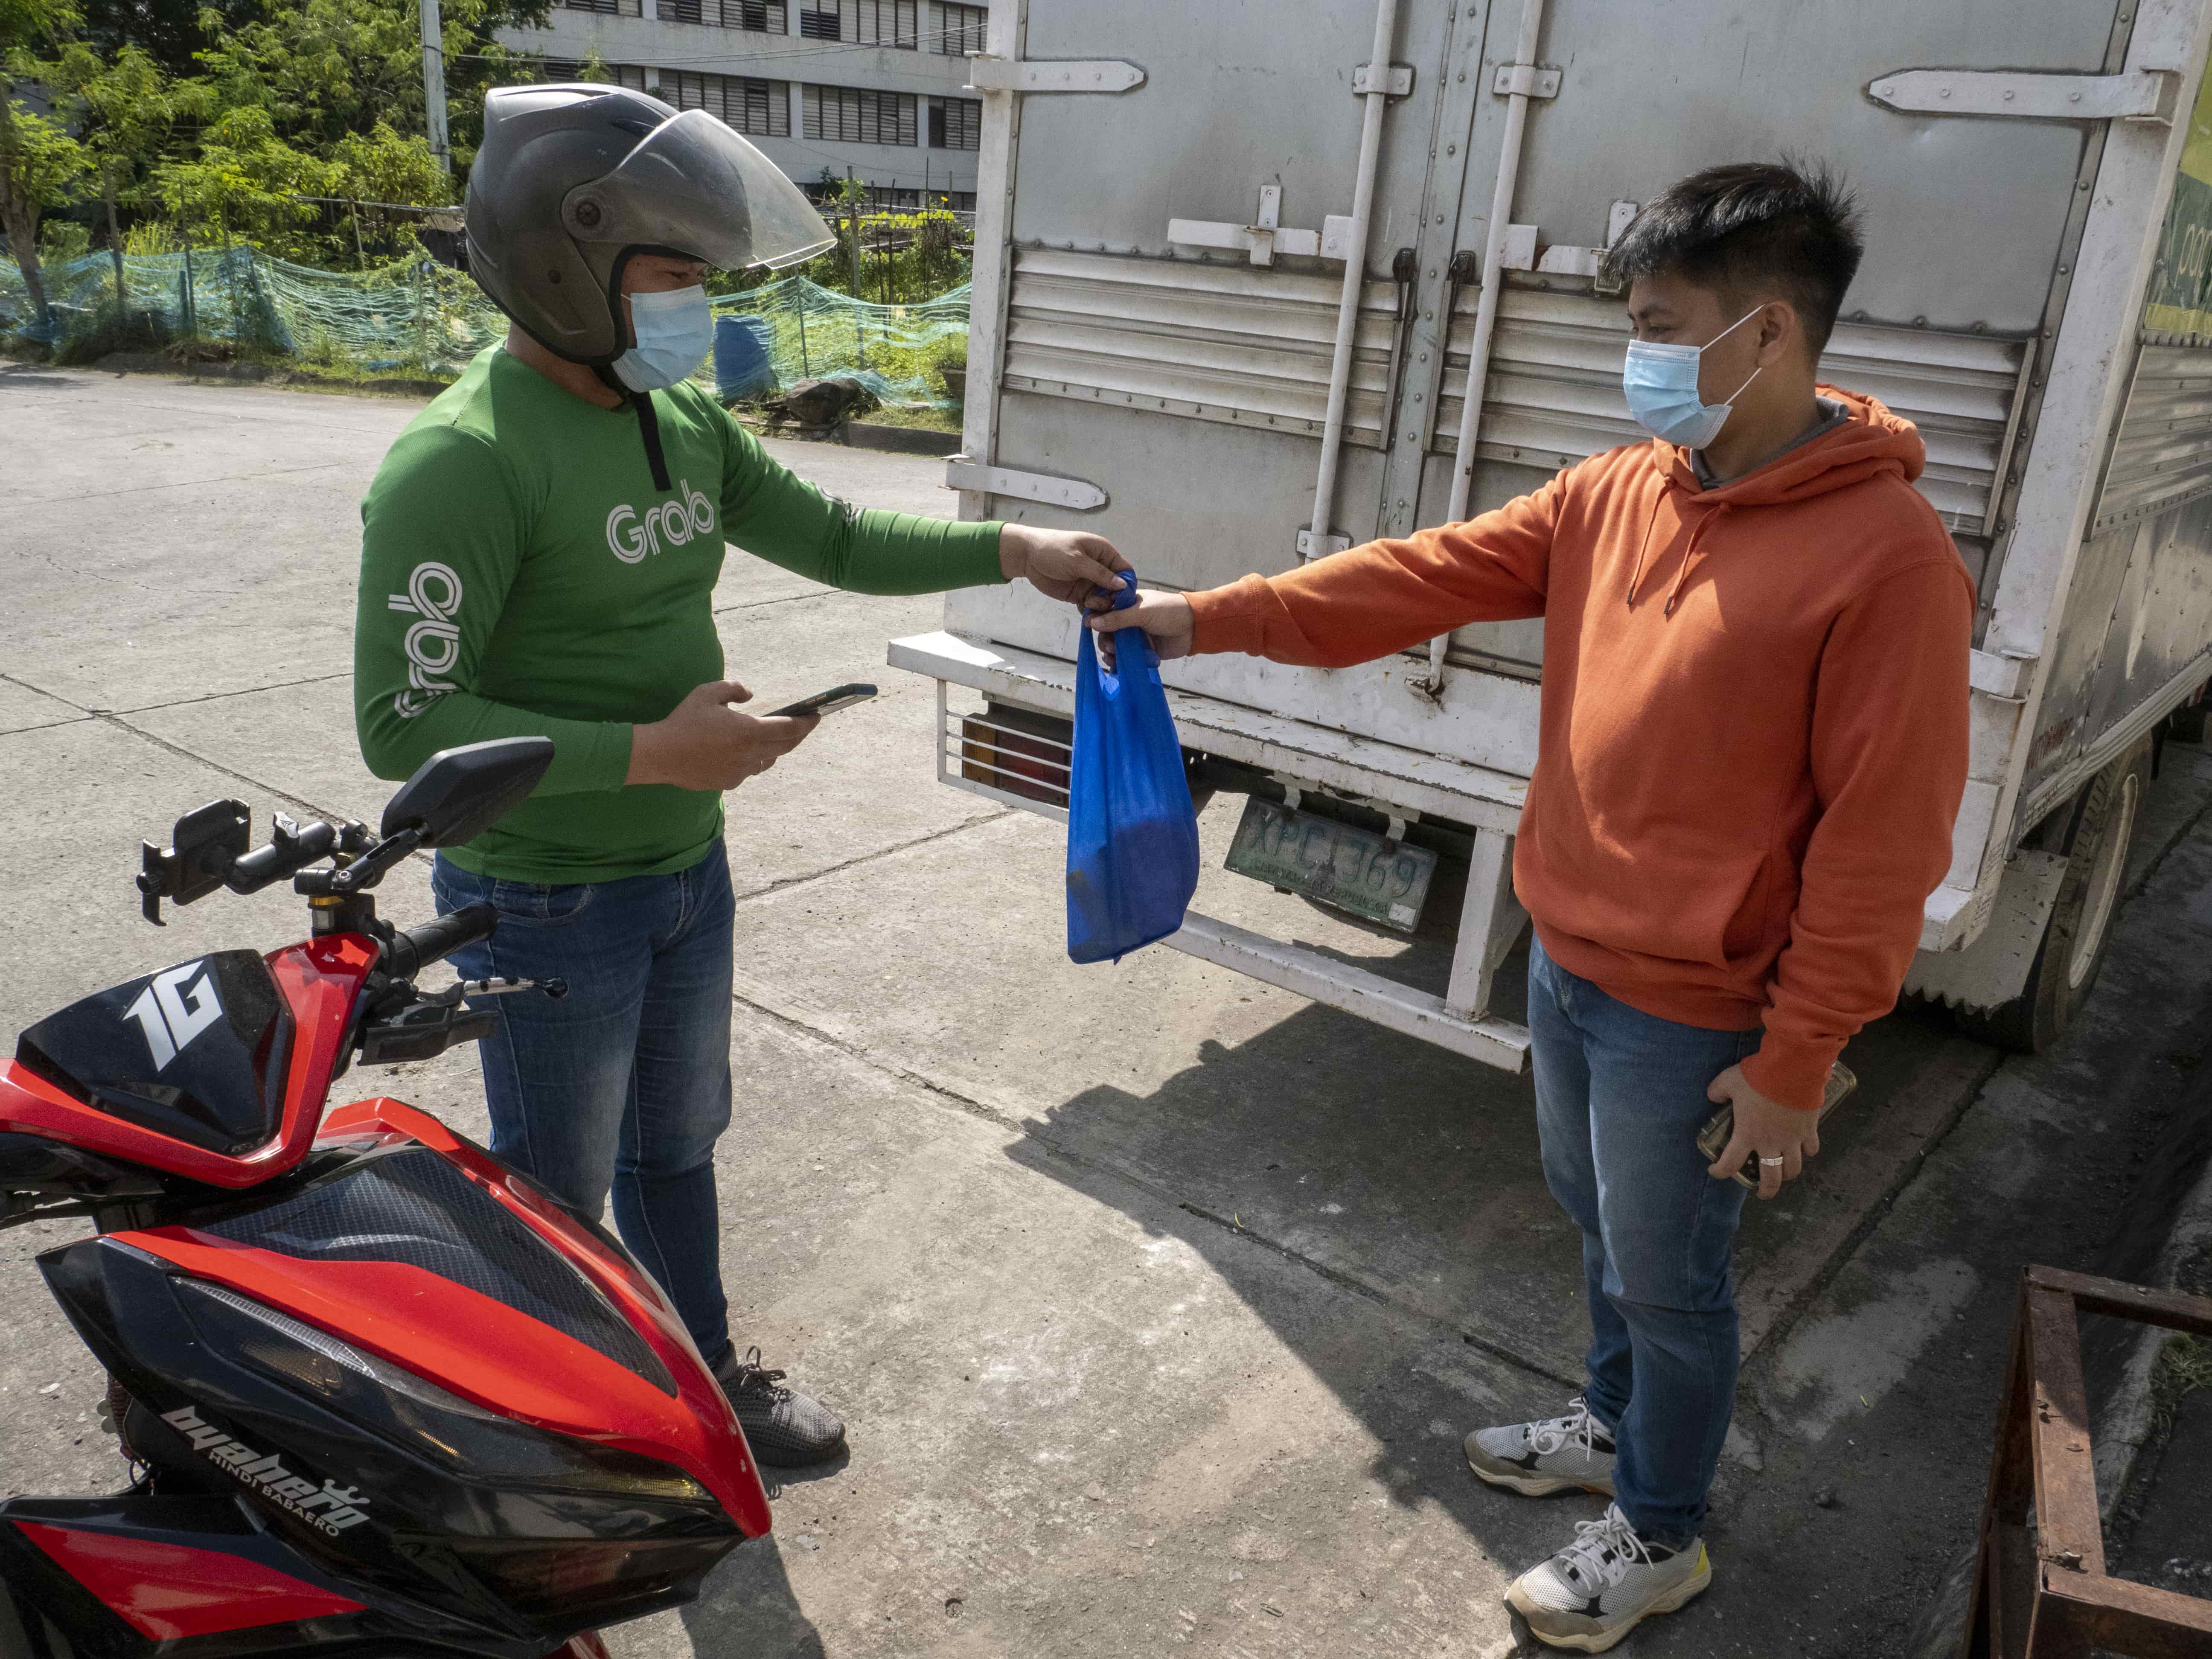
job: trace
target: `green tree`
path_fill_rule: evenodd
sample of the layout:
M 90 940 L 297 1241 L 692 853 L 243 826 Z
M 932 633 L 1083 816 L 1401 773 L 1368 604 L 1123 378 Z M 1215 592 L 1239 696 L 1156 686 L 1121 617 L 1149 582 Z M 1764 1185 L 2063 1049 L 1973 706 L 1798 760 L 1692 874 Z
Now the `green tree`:
M 66 45 L 48 74 L 48 83 L 68 94 L 88 161 L 92 186 L 103 205 L 112 262 L 118 311 L 126 301 L 120 209 L 137 203 L 148 171 L 156 164 L 179 117 L 190 112 L 193 100 L 181 94 L 152 54 L 136 46 L 125 46 L 109 60 L 82 40 Z
M 319 216 L 318 206 L 300 198 L 336 196 L 344 179 L 338 164 L 296 148 L 277 136 L 270 111 L 249 103 L 223 110 L 201 133 L 196 155 L 158 165 L 150 181 L 155 197 L 186 233 L 241 237 L 293 255 L 320 252 L 308 228 Z
M 43 210 L 70 200 L 87 165 L 82 149 L 57 123 L 33 112 L 17 94 L 19 83 L 36 78 L 40 65 L 35 52 L 68 36 L 78 21 L 68 0 L 0 0 L 0 228 L 4 228 L 24 279 L 32 314 L 42 332 L 50 329 L 52 317 L 39 259 L 38 226 Z
M 427 131 L 417 0 L 263 0 L 252 19 L 221 33 L 217 14 L 205 13 L 213 44 L 198 56 L 223 108 L 254 104 L 269 111 L 274 133 L 285 142 L 327 157 L 347 136 L 370 141 L 381 125 L 403 142 Z M 456 160 L 465 167 L 481 136 L 481 105 L 484 88 L 502 80 L 522 79 L 534 60 L 509 52 L 492 38 L 495 29 L 543 24 L 551 0 L 441 0 L 441 43 L 445 57 L 449 127 Z M 450 187 L 431 201 L 453 200 Z
M 0 106 L 0 217 L 24 279 L 31 313 L 43 333 L 51 325 L 52 313 L 45 289 L 39 251 L 38 226 L 43 211 L 73 201 L 89 163 L 82 147 L 57 123 L 32 111 L 20 98 Z
M 204 21 L 209 0 L 74 0 L 80 11 L 82 38 L 104 58 L 113 59 L 125 46 L 137 46 L 151 56 L 166 76 L 174 80 L 186 79 L 200 72 L 197 57 L 210 38 Z M 254 9 L 255 0 L 216 0 L 216 7 L 225 29 L 243 20 Z

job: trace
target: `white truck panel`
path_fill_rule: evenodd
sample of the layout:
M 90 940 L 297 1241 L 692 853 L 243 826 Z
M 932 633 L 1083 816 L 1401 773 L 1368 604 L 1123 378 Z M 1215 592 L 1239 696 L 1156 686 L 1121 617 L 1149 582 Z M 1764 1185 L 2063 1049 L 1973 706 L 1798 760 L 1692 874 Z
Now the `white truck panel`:
M 1822 372 L 1914 419 L 1929 448 L 1923 489 L 1980 582 L 1969 782 L 1948 880 L 1929 902 L 1923 947 L 1955 953 L 1923 975 L 1954 1001 L 1997 996 L 2056 890 L 2046 860 L 1999 889 L 2021 836 L 2212 676 L 2212 146 L 2185 155 L 2212 0 L 1869 0 L 1856 7 L 1747 9 L 1726 0 L 1402 0 L 1301 9 L 1292 28 L 1278 6 L 994 0 L 981 172 L 963 511 L 1092 528 L 1117 538 L 1149 580 L 1186 588 L 1293 568 L 1304 555 L 1443 520 L 1457 482 L 1480 512 L 1596 451 L 1639 439 L 1619 391 L 1625 319 L 1589 274 L 1641 199 L 1703 165 L 1787 150 L 1836 162 L 1860 192 L 1870 245 Z M 1375 1017 L 1486 1054 L 1489 976 L 1522 918 L 1498 878 L 1536 746 L 1540 625 L 1472 626 L 1430 652 L 1329 672 L 1223 657 L 1170 665 L 1165 674 L 1187 745 L 1306 787 L 1467 827 L 1474 868 L 1454 977 L 1437 1007 Z M 1011 709 L 1064 716 L 1076 621 L 1024 589 L 952 595 L 943 634 L 898 643 L 892 659 Z M 1381 1007 L 1346 969 L 1210 929 L 1182 945 L 1351 1007 Z M 988 792 L 960 724 L 950 711 L 939 774 Z M 2003 939 L 1958 956 L 1997 916 Z M 1365 257 L 1347 274 L 1369 196 Z M 1478 359 L 1483 403 L 1465 406 Z

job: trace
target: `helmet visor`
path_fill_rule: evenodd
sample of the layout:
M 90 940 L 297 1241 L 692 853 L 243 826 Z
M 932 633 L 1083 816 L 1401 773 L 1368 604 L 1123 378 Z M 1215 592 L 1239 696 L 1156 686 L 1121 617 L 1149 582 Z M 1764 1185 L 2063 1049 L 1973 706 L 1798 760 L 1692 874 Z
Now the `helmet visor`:
M 572 198 L 587 196 L 599 204 L 602 218 L 589 232 L 590 240 L 673 249 L 726 270 L 796 264 L 836 245 L 836 237 L 799 188 L 757 148 L 705 110 L 693 108 L 659 125 L 611 173 L 572 192 Z

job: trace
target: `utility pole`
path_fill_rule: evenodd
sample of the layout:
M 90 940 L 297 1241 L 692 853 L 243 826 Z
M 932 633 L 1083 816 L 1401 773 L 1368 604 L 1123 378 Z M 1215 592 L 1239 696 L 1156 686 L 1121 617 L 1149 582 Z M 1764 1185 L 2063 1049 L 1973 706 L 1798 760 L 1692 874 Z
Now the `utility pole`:
M 860 200 L 853 169 L 848 167 L 848 198 L 853 232 L 852 250 L 852 276 L 854 297 L 857 300 L 862 299 L 860 240 L 861 226 Z M 434 3 L 434 0 L 426 0 L 426 3 Z
M 420 0 L 420 22 L 426 105 L 426 120 L 429 146 L 442 170 L 451 171 L 443 62 L 440 0 Z

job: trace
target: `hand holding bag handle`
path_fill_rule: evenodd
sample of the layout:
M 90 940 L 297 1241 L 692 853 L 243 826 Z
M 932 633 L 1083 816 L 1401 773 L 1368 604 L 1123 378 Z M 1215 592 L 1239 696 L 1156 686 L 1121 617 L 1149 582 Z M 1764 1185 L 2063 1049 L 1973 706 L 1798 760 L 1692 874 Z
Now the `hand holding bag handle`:
M 1161 684 L 1158 655 L 1140 629 L 1119 635 L 1115 672 L 1100 662 L 1092 631 L 1085 628 L 1079 644 L 1074 737 L 1071 762 L 1066 868 L 1068 955 L 1079 963 L 1112 959 L 1177 932 L 1194 891 L 1199 863 L 1196 822 L 1179 743 Z M 1113 608 L 1125 609 L 1136 601 L 1135 575 L 1126 571 Z

